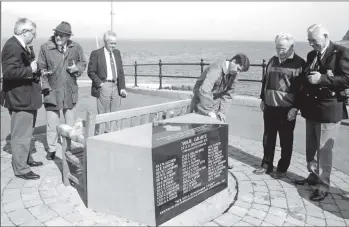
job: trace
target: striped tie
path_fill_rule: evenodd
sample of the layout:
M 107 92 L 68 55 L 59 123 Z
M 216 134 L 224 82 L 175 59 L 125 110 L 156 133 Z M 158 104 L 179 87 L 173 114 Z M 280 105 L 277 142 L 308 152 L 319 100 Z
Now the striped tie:
M 110 58 L 110 63 L 112 71 L 113 80 L 116 81 L 116 71 L 115 66 L 112 55 L 112 52 L 109 52 Z

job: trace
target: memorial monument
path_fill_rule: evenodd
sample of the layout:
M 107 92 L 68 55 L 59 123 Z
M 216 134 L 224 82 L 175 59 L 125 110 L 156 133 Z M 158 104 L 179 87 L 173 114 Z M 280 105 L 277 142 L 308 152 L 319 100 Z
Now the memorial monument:
M 88 207 L 101 212 L 112 213 L 122 217 L 148 225 L 157 226 L 171 219 L 217 193 L 227 188 L 228 180 L 227 158 L 228 140 L 228 125 L 215 119 L 195 114 L 189 114 L 155 123 L 150 123 L 106 134 L 90 137 L 87 142 L 87 181 Z

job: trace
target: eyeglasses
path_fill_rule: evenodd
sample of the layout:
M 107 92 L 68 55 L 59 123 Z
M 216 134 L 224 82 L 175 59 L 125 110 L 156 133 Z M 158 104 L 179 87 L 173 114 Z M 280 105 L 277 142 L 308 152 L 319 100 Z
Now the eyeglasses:
M 27 30 L 23 30 L 23 33 L 29 32 L 33 34 L 34 38 L 36 35 L 36 31 L 34 32 L 33 33 L 34 29 L 29 29 Z
M 67 34 L 59 33 L 55 32 L 54 35 L 56 38 L 58 36 L 62 38 L 70 36 Z

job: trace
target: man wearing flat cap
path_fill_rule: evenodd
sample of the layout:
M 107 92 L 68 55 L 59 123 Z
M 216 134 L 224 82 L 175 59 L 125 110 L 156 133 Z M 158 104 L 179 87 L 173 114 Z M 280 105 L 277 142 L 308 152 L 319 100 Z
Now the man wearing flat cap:
M 248 71 L 250 63 L 248 57 L 244 54 L 236 54 L 232 59 L 218 61 L 209 65 L 204 71 L 195 83 L 193 90 L 194 95 L 191 102 L 190 112 L 194 112 L 203 115 L 209 116 L 225 122 L 228 105 L 228 101 L 232 99 L 239 73 Z M 230 169 L 233 165 L 228 164 Z
M 38 59 L 38 67 L 42 74 L 42 92 L 44 97 L 43 101 L 46 111 L 46 124 L 48 148 L 48 153 L 46 157 L 49 161 L 55 159 L 56 146 L 58 137 L 56 128 L 59 123 L 60 113 L 62 111 L 65 119 L 65 123 L 73 127 L 76 118 L 75 107 L 78 101 L 78 92 L 77 77 L 81 76 L 85 69 L 87 64 L 84 55 L 82 47 L 77 43 L 69 39 L 72 35 L 71 25 L 67 22 L 62 21 L 54 30 L 54 35 L 45 43 L 41 47 Z

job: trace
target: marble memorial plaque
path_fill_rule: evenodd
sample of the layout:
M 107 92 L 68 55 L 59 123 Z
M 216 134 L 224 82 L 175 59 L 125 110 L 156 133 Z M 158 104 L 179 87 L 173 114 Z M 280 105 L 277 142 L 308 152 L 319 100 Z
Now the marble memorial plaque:
M 228 170 L 227 165 L 228 159 L 227 155 L 228 145 L 228 125 L 224 124 L 198 124 L 176 123 L 165 123 L 161 125 L 153 125 L 152 150 L 153 176 L 154 185 L 155 213 L 156 225 L 160 225 L 217 193 L 228 187 L 227 186 Z

